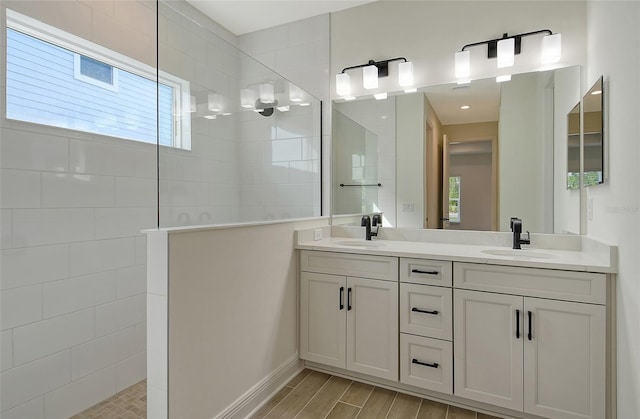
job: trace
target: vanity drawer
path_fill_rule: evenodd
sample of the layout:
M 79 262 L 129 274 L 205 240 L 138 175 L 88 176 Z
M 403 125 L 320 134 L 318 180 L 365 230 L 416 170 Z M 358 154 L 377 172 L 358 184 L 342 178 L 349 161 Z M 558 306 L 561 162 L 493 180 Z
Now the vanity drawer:
M 445 261 L 421 259 L 400 258 L 400 281 L 404 282 L 420 284 L 452 287 L 452 261 Z
M 453 365 L 452 346 L 451 342 L 400 333 L 400 383 L 453 395 Z
M 452 339 L 452 289 L 450 288 L 403 283 L 400 283 L 400 331 L 406 333 L 428 337 L 450 340 Z
M 606 274 L 533 268 L 526 268 L 455 262 L 454 267 L 454 288 L 494 292 L 506 294 L 529 296 L 561 300 L 601 304 L 606 304 Z
M 303 250 L 300 254 L 301 271 L 323 273 L 393 281 L 398 281 L 398 259 L 394 257 L 368 255 L 318 251 L 311 251 Z

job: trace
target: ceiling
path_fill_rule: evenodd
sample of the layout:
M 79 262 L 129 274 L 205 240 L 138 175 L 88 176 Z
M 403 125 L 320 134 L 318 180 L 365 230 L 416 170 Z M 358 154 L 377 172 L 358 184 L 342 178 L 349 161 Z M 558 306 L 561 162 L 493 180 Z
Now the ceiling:
M 191 4 L 236 35 L 240 35 L 322 14 L 334 12 L 374 1 L 375 0 L 282 0 L 278 1 L 268 0 L 186 0 Z
M 437 86 L 431 86 L 423 89 L 429 100 L 442 125 L 462 124 L 493 121 L 497 121 L 499 116 L 501 84 L 492 79 L 473 80 L 470 84 L 461 85 L 449 84 Z M 460 108 L 465 104 L 471 108 L 464 110 Z

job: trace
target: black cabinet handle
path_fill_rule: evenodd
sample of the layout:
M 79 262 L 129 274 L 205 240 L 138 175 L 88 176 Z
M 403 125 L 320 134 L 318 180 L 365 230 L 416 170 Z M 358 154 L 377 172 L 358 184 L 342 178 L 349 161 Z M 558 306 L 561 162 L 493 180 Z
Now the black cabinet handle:
M 344 287 L 340 287 L 339 305 L 339 310 L 340 310 L 344 309 Z
M 532 341 L 532 312 L 530 311 L 528 311 L 528 340 Z
M 350 287 L 348 288 L 347 299 L 347 310 L 349 311 L 352 309 L 351 302 L 352 288 Z
M 520 337 L 520 326 L 519 322 L 520 316 L 520 310 L 516 310 L 516 338 L 519 339 Z
M 411 311 L 414 312 L 429 314 L 436 315 L 439 313 L 437 310 L 432 311 L 424 310 L 419 309 L 414 307 Z
M 412 363 L 433 368 L 438 368 L 439 364 L 437 363 L 432 363 L 432 364 L 421 362 L 414 358 L 413 360 L 412 358 Z
M 437 271 L 425 271 L 417 269 L 412 269 L 411 272 L 414 273 L 425 274 L 432 275 L 436 275 L 440 273 Z

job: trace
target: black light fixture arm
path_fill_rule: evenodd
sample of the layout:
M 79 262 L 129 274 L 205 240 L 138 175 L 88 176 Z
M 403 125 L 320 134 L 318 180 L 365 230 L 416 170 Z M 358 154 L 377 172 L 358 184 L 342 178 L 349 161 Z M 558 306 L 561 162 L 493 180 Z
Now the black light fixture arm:
M 378 77 L 384 77 L 388 76 L 388 63 L 396 61 L 409 62 L 405 57 L 398 57 L 396 58 L 378 61 L 370 60 L 369 59 L 368 63 L 364 64 L 347 67 L 342 70 L 341 73 L 344 73 L 349 70 L 366 67 L 371 65 L 375 65 L 378 69 Z
M 522 37 L 540 34 L 552 35 L 553 33 L 551 30 L 547 29 L 540 30 L 514 35 L 509 36 L 508 33 L 504 33 L 502 37 L 485 41 L 478 42 L 467 44 L 462 47 L 461 51 L 464 51 L 468 48 L 480 45 L 488 44 L 488 58 L 497 58 L 497 42 L 501 40 L 514 38 L 515 42 L 515 47 L 514 54 L 520 54 L 521 48 L 521 41 Z

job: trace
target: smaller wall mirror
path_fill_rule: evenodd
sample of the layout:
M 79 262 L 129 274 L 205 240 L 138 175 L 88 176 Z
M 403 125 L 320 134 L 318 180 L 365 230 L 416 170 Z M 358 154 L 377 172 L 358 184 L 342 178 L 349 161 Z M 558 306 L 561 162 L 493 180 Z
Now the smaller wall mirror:
M 584 186 L 593 186 L 604 182 L 604 164 L 605 160 L 604 155 L 604 88 L 603 77 L 600 77 L 583 98 L 584 157 Z
M 581 123 L 580 118 L 580 103 L 577 103 L 567 115 L 567 189 L 572 190 L 580 189 L 580 127 Z

